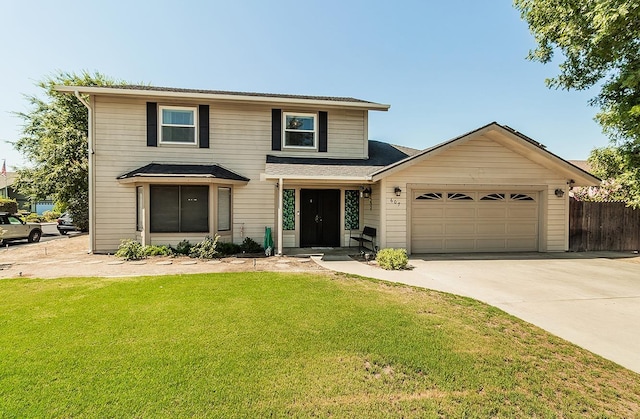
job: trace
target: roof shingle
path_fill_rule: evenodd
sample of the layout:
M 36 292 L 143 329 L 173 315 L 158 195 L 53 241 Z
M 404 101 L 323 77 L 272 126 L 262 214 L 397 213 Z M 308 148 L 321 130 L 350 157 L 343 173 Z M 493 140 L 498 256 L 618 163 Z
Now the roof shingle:
M 192 177 L 196 176 L 200 177 L 215 178 L 236 181 L 248 182 L 250 180 L 245 177 L 216 164 L 212 165 L 176 164 L 152 163 L 116 177 L 120 180 L 136 177 L 152 176 L 159 177 L 163 176 L 168 177 Z

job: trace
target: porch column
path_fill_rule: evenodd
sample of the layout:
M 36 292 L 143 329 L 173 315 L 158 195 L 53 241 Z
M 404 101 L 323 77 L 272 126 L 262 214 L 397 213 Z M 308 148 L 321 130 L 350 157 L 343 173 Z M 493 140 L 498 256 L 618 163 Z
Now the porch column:
M 278 233 L 278 248 L 277 252 L 279 256 L 283 254 L 283 193 L 284 187 L 283 182 L 283 178 L 280 178 L 278 185 L 278 211 L 277 220 L 278 224 L 277 229 Z

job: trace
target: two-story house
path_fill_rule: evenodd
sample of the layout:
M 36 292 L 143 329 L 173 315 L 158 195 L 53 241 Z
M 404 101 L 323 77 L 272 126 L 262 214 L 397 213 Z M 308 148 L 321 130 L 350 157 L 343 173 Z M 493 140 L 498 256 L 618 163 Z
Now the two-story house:
M 249 93 L 134 86 L 95 87 L 59 86 L 58 91 L 74 94 L 89 108 L 90 246 L 94 252 L 114 252 L 122 239 L 138 239 L 144 244 L 175 244 L 185 239 L 195 243 L 208 235 L 220 234 L 222 240 L 240 243 L 247 236 L 261 243 L 266 226 L 272 229 L 278 253 L 289 247 L 333 247 L 350 245 L 349 234 L 366 226 L 377 228 L 377 247 L 404 247 L 411 253 L 501 251 L 564 251 L 568 249 L 568 189 L 572 186 L 598 184 L 598 179 L 544 149 L 540 144 L 506 126 L 493 123 L 436 146 L 421 151 L 368 140 L 368 111 L 387 111 L 390 106 L 352 98 Z

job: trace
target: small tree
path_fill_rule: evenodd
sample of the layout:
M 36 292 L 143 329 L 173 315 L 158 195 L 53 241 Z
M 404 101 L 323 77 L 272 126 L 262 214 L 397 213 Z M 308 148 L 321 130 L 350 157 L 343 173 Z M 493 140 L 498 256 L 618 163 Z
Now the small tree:
M 583 201 L 623 201 L 629 206 L 640 209 L 640 159 L 638 153 L 623 152 L 620 147 L 607 147 L 592 150 L 589 159 L 592 173 L 604 180 L 598 187 L 575 188 L 572 194 L 575 199 Z
M 22 136 L 13 144 L 31 165 L 17 171 L 17 177 L 14 185 L 22 194 L 30 196 L 32 200 L 42 200 L 51 195 L 56 201 L 68 206 L 76 225 L 83 230 L 88 230 L 88 149 L 87 144 L 88 122 L 88 112 L 85 106 L 72 95 L 56 92 L 55 85 L 104 86 L 121 84 L 99 73 L 91 74 L 85 71 L 80 74 L 62 72 L 46 78 L 36 84 L 45 92 L 45 100 L 33 95 L 27 97 L 32 109 L 29 113 L 16 113 L 24 122 Z
M 601 109 L 595 118 L 612 141 L 614 146 L 595 150 L 590 159 L 596 161 L 603 171 L 594 173 L 602 178 L 619 184 L 628 204 L 639 207 L 640 201 L 640 2 L 625 0 L 571 1 L 545 0 L 514 0 L 514 4 L 528 24 L 537 44 L 529 54 L 529 59 L 543 63 L 551 63 L 555 53 L 561 55 L 558 76 L 546 80 L 548 87 L 572 90 L 582 90 L 597 86 L 601 92 L 589 102 Z

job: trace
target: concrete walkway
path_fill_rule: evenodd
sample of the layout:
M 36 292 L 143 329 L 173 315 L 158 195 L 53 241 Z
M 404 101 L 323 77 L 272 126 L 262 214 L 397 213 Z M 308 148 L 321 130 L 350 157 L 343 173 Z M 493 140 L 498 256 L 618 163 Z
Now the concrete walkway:
M 411 258 L 409 263 L 414 269 L 403 271 L 386 271 L 374 265 L 369 265 L 343 257 L 313 257 L 318 264 L 328 269 L 466 296 L 485 302 L 634 371 L 640 373 L 640 263 L 629 258 L 628 254 L 609 252 L 588 253 L 479 255 L 435 255 Z

